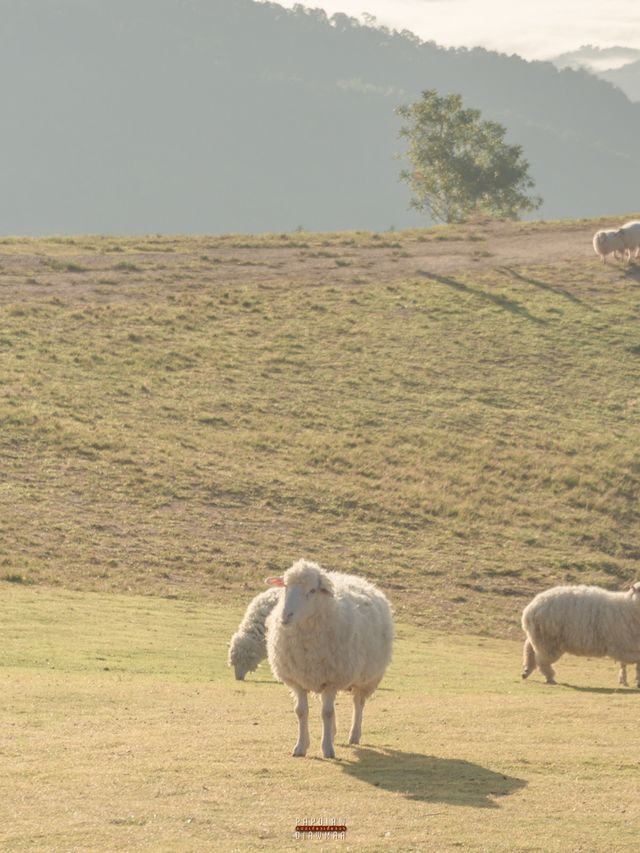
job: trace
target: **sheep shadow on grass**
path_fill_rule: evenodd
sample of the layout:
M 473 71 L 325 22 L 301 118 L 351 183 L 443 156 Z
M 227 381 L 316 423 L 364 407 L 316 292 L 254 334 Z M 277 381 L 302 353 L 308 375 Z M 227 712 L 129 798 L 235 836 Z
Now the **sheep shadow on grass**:
M 273 685 L 282 683 L 273 678 L 265 677 L 251 677 L 251 673 L 246 676 L 243 682 L 238 683 L 251 684 L 252 686 L 269 685 Z
M 565 682 L 557 682 L 557 685 L 579 692 L 585 692 L 594 694 L 613 695 L 619 696 L 624 695 L 637 696 L 639 692 L 638 687 L 628 687 L 622 686 L 610 688 L 604 687 L 592 687 L 575 685 Z
M 444 758 L 388 748 L 383 749 L 363 748 L 354 748 L 355 759 L 351 761 L 343 759 L 338 763 L 341 770 L 354 778 L 384 790 L 396 792 L 411 800 L 483 808 L 499 808 L 494 799 L 513 793 L 528 784 L 525 780 L 503 774 L 464 760 Z
M 510 267 L 505 266 L 503 267 L 497 267 L 498 271 L 511 277 L 525 284 L 529 284 L 536 288 L 549 292 L 562 297 L 591 311 L 597 311 L 597 309 L 591 306 L 578 297 L 563 288 L 535 278 L 522 275 Z
M 424 270 L 418 270 L 417 274 L 424 278 L 446 286 L 459 292 L 477 297 L 491 304 L 522 318 L 539 325 L 547 325 L 549 321 L 531 314 L 525 306 L 501 294 L 468 285 L 453 278 L 437 274 Z
M 635 261 L 631 261 L 624 271 L 624 278 L 629 279 L 640 282 L 640 264 Z

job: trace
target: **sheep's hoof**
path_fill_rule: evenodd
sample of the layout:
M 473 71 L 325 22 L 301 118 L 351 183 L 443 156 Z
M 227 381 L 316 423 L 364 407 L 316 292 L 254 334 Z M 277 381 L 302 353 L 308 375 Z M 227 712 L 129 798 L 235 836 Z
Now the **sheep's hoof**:
M 349 740 L 349 745 L 358 745 L 360 742 L 360 738 L 358 737 L 351 737 Z
M 528 670 L 526 669 L 522 671 L 521 676 L 523 680 L 527 678 L 531 673 L 532 670 Z
M 293 751 L 292 754 L 293 757 L 305 757 L 306 755 L 306 749 L 301 748 L 303 747 L 296 746 Z
M 335 759 L 335 752 L 333 748 L 329 749 L 331 750 L 323 750 L 323 757 L 327 759 Z
M 546 684 L 551 685 L 556 685 L 557 683 L 554 678 L 549 678 L 547 679 L 546 680 Z

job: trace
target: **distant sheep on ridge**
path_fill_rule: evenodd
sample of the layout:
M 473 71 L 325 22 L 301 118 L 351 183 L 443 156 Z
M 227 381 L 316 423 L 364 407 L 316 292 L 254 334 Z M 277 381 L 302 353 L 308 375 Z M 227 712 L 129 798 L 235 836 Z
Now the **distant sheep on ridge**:
M 595 251 L 604 263 L 608 255 L 613 253 L 622 255 L 625 251 L 626 247 L 622 236 L 617 229 L 609 229 L 607 230 L 600 230 L 593 236 L 593 246 Z
M 617 257 L 623 257 L 630 262 L 632 251 L 636 259 L 640 253 L 640 221 L 630 221 L 618 229 L 605 229 L 597 231 L 593 238 L 593 248 L 604 263 L 607 256 L 612 253 Z
M 624 249 L 627 261 L 630 261 L 632 250 L 634 253 L 634 257 L 637 258 L 640 251 L 640 221 L 633 221 L 627 223 L 620 228 L 617 233 L 621 238 L 624 244 Z

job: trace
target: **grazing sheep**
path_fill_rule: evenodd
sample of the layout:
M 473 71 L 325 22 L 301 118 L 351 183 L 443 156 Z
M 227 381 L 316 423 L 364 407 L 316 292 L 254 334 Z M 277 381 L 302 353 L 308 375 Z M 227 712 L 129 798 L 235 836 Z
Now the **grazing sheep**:
M 632 221 L 624 225 L 617 231 L 617 235 L 621 238 L 624 245 L 624 250 L 627 261 L 630 261 L 632 250 L 636 259 L 640 251 L 640 221 Z
M 394 628 L 390 605 L 383 593 L 366 580 L 351 575 L 325 571 L 317 564 L 299 559 L 280 577 L 267 579 L 267 583 L 285 588 L 285 592 L 267 620 L 267 646 L 269 662 L 276 678 L 288 686 L 295 698 L 295 709 L 299 722 L 299 736 L 293 752 L 293 756 L 305 756 L 310 743 L 308 721 L 308 690 L 321 694 L 323 728 L 322 749 L 324 758 L 335 758 L 333 739 L 336 731 L 335 698 L 339 690 L 350 690 L 353 698 L 353 717 L 348 743 L 357 744 L 360 740 L 364 702 L 376 689 L 391 659 Z
M 639 662 L 640 658 L 640 583 L 636 583 L 626 592 L 612 592 L 593 586 L 560 586 L 549 589 L 537 595 L 525 608 L 522 615 L 522 625 L 527 637 L 524 645 L 522 678 L 527 678 L 537 666 L 549 684 L 555 683 L 552 664 L 566 652 L 579 656 L 610 657 L 623 664 Z
M 622 229 L 609 229 L 607 230 L 600 230 L 594 235 L 593 242 L 594 249 L 604 263 L 607 255 L 613 253 L 622 255 L 626 251 L 626 246 L 624 242 L 623 235 L 620 233 Z
M 626 664 L 620 662 L 619 669 L 619 684 L 623 686 L 629 686 L 627 679 Z M 640 689 L 640 663 L 636 663 L 636 686 Z
M 247 673 L 255 670 L 260 662 L 267 656 L 265 632 L 265 622 L 281 596 L 281 591 L 274 588 L 258 594 L 249 604 L 236 633 L 232 636 L 229 646 L 228 665 L 233 666 L 236 680 L 243 680 Z

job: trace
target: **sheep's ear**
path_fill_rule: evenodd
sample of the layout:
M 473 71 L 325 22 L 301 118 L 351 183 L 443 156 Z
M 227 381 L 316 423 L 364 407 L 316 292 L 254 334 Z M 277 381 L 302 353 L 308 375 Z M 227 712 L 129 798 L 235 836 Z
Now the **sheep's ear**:
M 265 579 L 265 584 L 276 587 L 284 587 L 285 585 L 284 581 L 282 577 L 270 577 Z
M 333 596 L 334 592 L 334 587 L 332 581 L 325 575 L 321 575 L 319 582 L 319 586 L 318 588 L 320 592 Z

